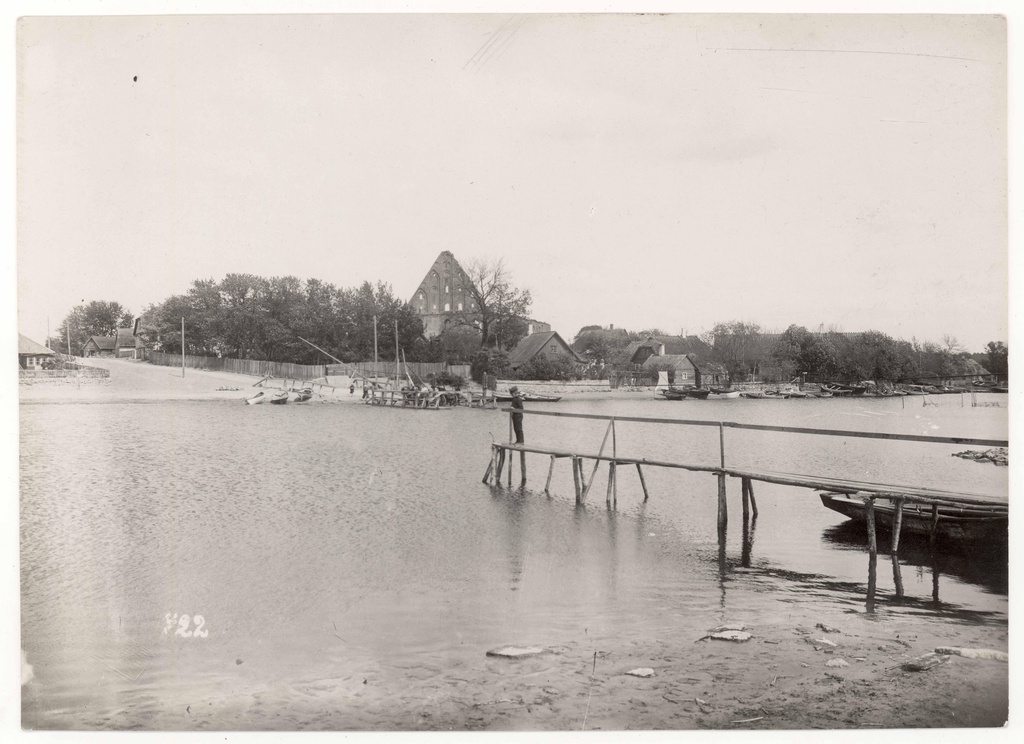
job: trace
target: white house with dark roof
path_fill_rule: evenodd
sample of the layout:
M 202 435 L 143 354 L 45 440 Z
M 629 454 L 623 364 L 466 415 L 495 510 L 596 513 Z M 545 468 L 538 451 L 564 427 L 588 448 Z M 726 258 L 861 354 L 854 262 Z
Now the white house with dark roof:
M 19 365 L 22 369 L 31 370 L 36 370 L 43 369 L 45 360 L 55 357 L 55 352 L 48 348 L 19 333 L 18 352 Z

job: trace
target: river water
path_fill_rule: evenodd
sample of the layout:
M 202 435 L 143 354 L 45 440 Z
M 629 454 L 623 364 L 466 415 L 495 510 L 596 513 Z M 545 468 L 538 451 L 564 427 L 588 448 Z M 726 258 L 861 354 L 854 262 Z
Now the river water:
M 20 415 L 22 648 L 36 678 L 23 691 L 23 725 L 29 728 L 105 728 L 116 717 L 129 728 L 160 726 L 160 711 L 202 699 L 228 699 L 299 679 L 444 676 L 503 643 L 554 645 L 585 635 L 611 645 L 633 638 L 664 637 L 687 643 L 713 624 L 738 617 L 764 622 L 795 611 L 819 617 L 868 612 L 866 538 L 809 491 L 756 483 L 759 516 L 744 550 L 737 482 L 729 481 L 730 525 L 724 552 L 718 551 L 714 476 L 646 468 L 650 500 L 645 503 L 635 469 L 620 468 L 617 508 L 605 508 L 606 468 L 601 467 L 586 506 L 575 508 L 569 462 L 557 461 L 549 497 L 542 494 L 549 459 L 530 455 L 528 490 L 482 485 L 491 440 L 507 438 L 508 417 L 499 411 L 382 409 L 358 405 L 243 406 L 234 401 L 170 402 L 22 405 Z M 606 415 L 664 417 L 951 436 L 1007 438 L 1006 396 L 982 395 L 983 408 L 955 395 L 905 399 L 662 401 L 640 395 L 563 401 L 550 409 Z M 1007 496 L 1007 469 L 950 457 L 960 446 L 726 430 L 727 464 Z M 1007 625 L 1007 557 L 958 548 L 936 555 L 906 536 L 900 554 L 905 598 L 895 601 L 893 577 L 880 559 L 875 614 L 914 617 L 915 623 Z M 619 455 L 712 464 L 718 460 L 718 429 L 618 422 L 615 441 Z M 606 426 L 602 421 L 526 416 L 528 442 L 596 453 Z

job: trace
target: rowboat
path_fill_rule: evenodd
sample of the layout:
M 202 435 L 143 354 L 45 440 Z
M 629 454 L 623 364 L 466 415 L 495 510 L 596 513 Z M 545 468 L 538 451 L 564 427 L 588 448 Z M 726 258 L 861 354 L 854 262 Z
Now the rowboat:
M 546 403 L 557 402 L 561 400 L 561 396 L 555 396 L 525 393 L 521 397 L 524 402 Z M 512 394 L 502 393 L 496 393 L 494 399 L 499 402 L 511 402 L 513 398 Z
M 685 388 L 683 391 L 687 397 L 698 399 L 707 399 L 711 392 L 709 389 L 695 388 Z
M 288 391 L 282 390 L 271 395 L 268 400 L 272 404 L 282 405 L 287 403 L 289 395 Z
M 711 390 L 712 396 L 721 399 L 734 399 L 740 397 L 740 391 L 732 389 L 716 388 L 712 387 Z
M 667 400 L 678 401 L 685 400 L 687 396 L 684 391 L 676 389 L 670 388 L 669 389 L 659 390 L 658 393 L 662 395 Z
M 966 504 L 961 506 L 939 505 L 937 509 L 936 536 L 949 540 L 973 541 L 1008 540 L 1008 505 L 975 506 Z M 857 521 L 866 522 L 866 506 L 861 499 L 849 494 L 829 492 L 819 494 L 824 506 Z M 933 517 L 931 504 L 905 503 L 903 507 L 902 530 L 910 533 L 930 535 Z M 874 509 L 877 528 L 891 533 L 895 510 L 891 502 L 880 499 L 875 502 Z
M 292 390 L 288 392 L 288 403 L 297 402 L 304 402 L 309 400 L 312 398 L 313 392 L 311 388 L 301 388 L 303 389 Z
M 247 405 L 256 405 L 261 404 L 267 399 L 263 390 L 256 394 L 256 395 L 244 400 Z

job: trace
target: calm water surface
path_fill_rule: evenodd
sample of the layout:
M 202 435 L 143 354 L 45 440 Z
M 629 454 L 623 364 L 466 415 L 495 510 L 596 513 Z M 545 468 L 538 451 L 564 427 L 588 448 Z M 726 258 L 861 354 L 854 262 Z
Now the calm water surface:
M 759 514 L 747 552 L 742 546 L 738 482 L 730 482 L 730 532 L 721 554 L 715 528 L 716 488 L 712 475 L 645 469 L 651 499 L 645 505 L 634 469 L 620 468 L 617 510 L 604 507 L 606 469 L 601 468 L 586 507 L 575 509 L 569 461 L 558 461 L 549 497 L 541 494 L 549 460 L 536 454 L 529 459 L 530 491 L 482 486 L 491 440 L 507 437 L 507 417 L 498 411 L 389 411 L 360 405 L 244 406 L 236 402 L 123 403 L 21 406 L 21 522 L 22 646 L 37 678 L 22 697 L 25 727 L 93 727 L 127 704 L 172 705 L 204 695 L 231 695 L 281 680 L 400 670 L 405 674 L 436 673 L 505 643 L 556 644 L 584 635 L 611 643 L 629 636 L 692 639 L 717 622 L 735 619 L 766 623 L 788 615 L 796 602 L 804 613 L 866 612 L 867 561 L 864 534 L 824 507 L 810 491 L 756 483 Z M 978 396 L 1004 407 L 972 407 L 957 396 L 911 399 L 669 402 L 638 398 L 560 402 L 556 410 L 956 436 L 1007 438 L 1006 396 Z M 727 464 L 1007 495 L 1007 470 L 949 456 L 964 447 L 726 430 Z M 913 615 L 922 623 L 1007 623 L 1007 558 L 957 550 L 937 556 L 906 537 L 900 553 L 906 599 L 896 603 L 888 561 L 879 560 L 878 615 Z M 718 458 L 718 429 L 618 423 L 619 454 L 713 464 Z M 604 422 L 527 416 L 527 441 L 597 452 Z

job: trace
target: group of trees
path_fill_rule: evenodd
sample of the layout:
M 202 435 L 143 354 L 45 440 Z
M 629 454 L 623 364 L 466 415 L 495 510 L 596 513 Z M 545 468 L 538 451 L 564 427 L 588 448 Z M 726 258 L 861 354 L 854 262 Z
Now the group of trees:
M 846 333 L 835 330 L 813 332 L 802 326 L 792 325 L 781 333 L 766 332 L 756 323 L 730 321 L 719 323 L 699 337 L 710 347 L 709 360 L 725 366 L 732 380 L 786 381 L 806 376 L 810 380 L 904 380 L 918 378 L 949 378 L 974 374 L 973 361 L 977 361 L 991 373 L 1005 379 L 1007 374 L 1007 348 L 1003 342 L 990 342 L 983 354 L 968 354 L 955 337 L 944 336 L 941 343 L 898 340 L 878 331 Z M 601 326 L 584 326 L 577 334 L 573 347 L 599 369 L 606 364 L 623 368 L 627 363 L 621 358 L 623 349 L 632 341 L 668 336 L 658 329 L 648 329 L 638 332 L 602 332 Z
M 67 352 L 69 343 L 73 355 L 79 354 L 82 347 L 91 336 L 113 336 L 117 328 L 132 325 L 133 314 L 124 306 L 117 302 L 101 301 L 92 301 L 77 306 L 63 319 L 55 334 L 48 339 L 49 348 L 62 352 Z
M 301 340 L 307 340 L 346 361 L 374 360 L 374 317 L 376 321 L 380 359 L 394 359 L 396 326 L 399 347 L 404 350 L 407 361 L 439 361 L 441 352 L 439 344 L 424 340 L 422 322 L 409 304 L 395 297 L 390 286 L 379 281 L 375 287 L 368 282 L 353 288 L 340 288 L 317 279 L 301 280 L 292 276 L 266 278 L 248 274 L 228 274 L 222 281 L 196 280 L 185 294 L 173 296 L 143 312 L 143 328 L 159 342 L 161 350 L 173 353 L 181 352 L 181 319 L 185 325 L 185 352 L 189 354 L 306 363 L 323 363 L 326 357 Z
M 409 303 L 396 297 L 389 284 L 364 282 L 358 287 L 344 288 L 316 279 L 302 280 L 293 276 L 267 278 L 245 273 L 230 273 L 221 280 L 196 279 L 186 292 L 144 309 L 140 326 L 150 347 L 174 354 L 182 352 L 182 318 L 185 326 L 184 346 L 187 354 L 306 363 L 323 363 L 326 357 L 301 340 L 300 336 L 345 361 L 373 361 L 376 345 L 381 360 L 394 360 L 396 341 L 407 362 L 469 362 L 480 348 L 512 349 L 527 332 L 527 317 L 532 301 L 529 290 L 515 288 L 503 261 L 472 260 L 467 264 L 468 288 L 479 310 L 453 325 L 437 338 L 425 339 L 423 322 Z M 78 354 L 90 336 L 114 336 L 118 327 L 132 326 L 133 314 L 119 303 L 95 301 L 75 307 L 50 340 L 51 348 L 66 349 L 69 336 L 72 354 Z

